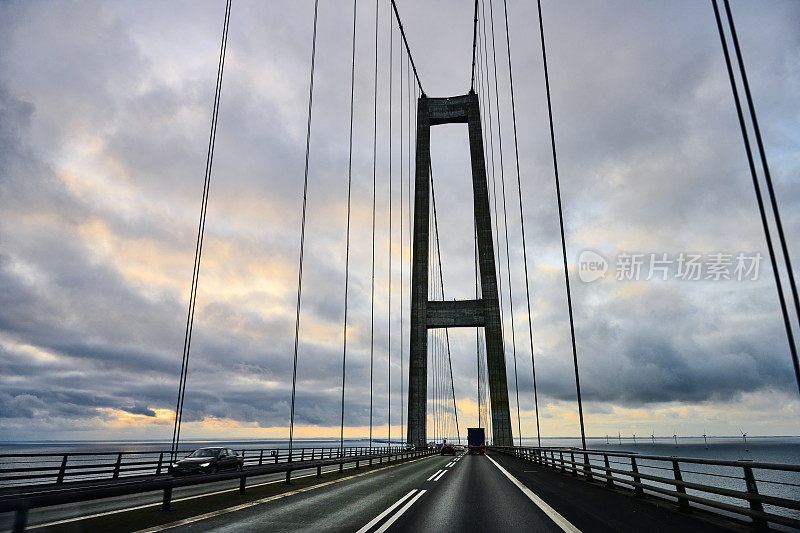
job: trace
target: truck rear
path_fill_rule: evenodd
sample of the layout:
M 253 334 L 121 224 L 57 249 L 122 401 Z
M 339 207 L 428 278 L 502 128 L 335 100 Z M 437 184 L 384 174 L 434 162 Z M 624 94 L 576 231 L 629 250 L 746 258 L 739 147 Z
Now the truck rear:
M 468 454 L 485 454 L 485 432 L 484 428 L 468 428 Z

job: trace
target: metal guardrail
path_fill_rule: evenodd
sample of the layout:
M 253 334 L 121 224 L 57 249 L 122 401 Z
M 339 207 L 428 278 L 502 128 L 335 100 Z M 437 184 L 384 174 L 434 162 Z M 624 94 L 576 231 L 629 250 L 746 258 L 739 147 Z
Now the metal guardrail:
M 492 449 L 565 473 L 602 482 L 610 488 L 620 487 L 632 490 L 635 496 L 659 498 L 675 502 L 682 511 L 700 509 L 753 525 L 758 529 L 765 529 L 774 524 L 800 529 L 800 505 L 800 465 L 707 459 L 686 457 L 649 455 L 627 452 L 615 452 L 603 450 L 586 450 L 571 448 L 493 447 Z M 778 487 L 779 491 L 762 489 L 767 485 Z M 791 497 L 786 497 L 766 492 L 779 492 Z M 785 477 L 793 477 L 795 482 L 787 481 Z
M 54 483 L 58 485 L 73 481 L 82 481 L 102 479 L 117 479 L 132 476 L 160 475 L 169 471 L 171 451 L 155 451 L 101 452 L 80 452 L 57 454 L 38 453 L 30 454 L 0 454 L 0 495 L 3 488 L 44 483 Z M 295 461 L 300 461 L 356 455 L 395 453 L 403 449 L 399 446 L 386 447 L 304 448 L 294 448 L 290 454 L 288 449 L 281 448 L 235 449 L 237 453 L 244 458 L 244 466 L 250 466 Z M 183 450 L 178 452 L 178 457 L 182 457 L 194 450 Z
M 295 449 L 291 456 L 286 449 L 274 450 L 280 453 L 264 455 L 261 450 L 245 450 L 250 456 L 244 455 L 248 462 L 243 470 L 208 474 L 176 476 L 155 472 L 149 475 L 127 476 L 114 475 L 114 471 L 122 471 L 120 455 L 137 455 L 141 452 L 127 454 L 117 453 L 111 477 L 105 476 L 82 481 L 26 485 L 0 489 L 0 512 L 15 512 L 14 532 L 25 531 L 29 509 L 155 491 L 163 491 L 162 509 L 170 509 L 173 488 L 204 484 L 239 479 L 239 494 L 245 494 L 247 478 L 285 472 L 287 484 L 291 481 L 291 472 L 316 468 L 317 477 L 321 476 L 323 467 L 339 465 L 341 471 L 347 463 L 355 463 L 355 468 L 366 462 L 399 460 L 436 454 L 437 450 L 429 449 L 409 451 L 403 451 L 401 447 L 367 448 L 317 448 Z M 154 452 L 159 455 L 162 468 L 166 468 L 169 452 Z M 108 463 L 103 463 L 97 467 L 106 474 Z M 134 465 L 128 471 L 134 470 L 143 465 Z M 133 461 L 128 463 L 147 463 L 144 461 Z M 29 479 L 39 479 L 33 473 Z M 87 455 L 109 455 L 88 453 Z M 66 469 L 63 477 L 68 478 Z

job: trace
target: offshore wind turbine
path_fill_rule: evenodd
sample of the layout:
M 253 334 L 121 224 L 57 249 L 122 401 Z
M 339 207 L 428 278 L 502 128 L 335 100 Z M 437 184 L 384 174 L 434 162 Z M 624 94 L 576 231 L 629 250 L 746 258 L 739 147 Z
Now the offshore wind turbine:
M 706 433 L 704 432 L 703 436 L 705 445 L 705 449 L 708 450 L 707 437 Z
M 620 447 L 622 445 L 621 440 L 621 432 L 618 433 L 618 439 Z
M 655 444 L 655 438 L 653 433 L 651 433 L 652 446 L 656 445 Z
M 636 436 L 634 432 L 633 437 L 634 446 L 636 446 Z
M 749 452 L 749 450 L 747 446 L 747 442 L 746 439 L 747 433 L 743 432 L 740 427 L 740 429 L 739 430 L 742 435 L 745 448 L 745 452 Z
M 678 446 L 677 440 L 677 436 L 675 432 L 673 435 L 673 436 L 675 444 L 676 449 Z

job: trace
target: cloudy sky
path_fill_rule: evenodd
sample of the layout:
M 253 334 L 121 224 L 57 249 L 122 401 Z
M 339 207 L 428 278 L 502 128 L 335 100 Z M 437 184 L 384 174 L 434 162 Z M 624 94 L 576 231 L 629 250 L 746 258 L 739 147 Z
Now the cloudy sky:
M 218 1 L 0 2 L 0 427 L 3 439 L 170 438 L 225 3 Z M 679 280 L 674 262 L 666 276 L 647 277 L 650 255 L 700 254 L 707 270 L 713 254 L 767 254 L 710 2 L 556 1 L 543 1 L 587 434 L 629 433 L 692 434 L 799 434 L 800 406 L 770 266 L 764 258 L 756 280 Z M 184 419 L 188 437 L 286 437 L 289 412 L 313 1 L 233 2 Z M 298 373 L 297 435 L 318 437 L 339 434 L 352 3 L 321 0 L 309 182 L 309 211 Z M 537 19 L 533 2 L 508 0 L 542 435 L 579 435 Z M 790 249 L 796 252 L 800 230 L 800 5 L 791 0 L 732 2 Z M 399 436 L 401 353 L 407 370 L 408 210 L 397 193 L 408 172 L 408 93 L 400 121 L 398 34 L 389 32 L 388 1 L 379 0 L 375 374 L 375 433 L 385 435 L 387 420 L 389 129 L 389 44 L 394 39 L 393 147 L 392 432 Z M 369 421 L 370 285 L 375 1 L 358 2 L 354 137 L 352 238 L 348 333 L 346 436 L 367 435 Z M 502 2 L 494 0 L 499 110 L 491 87 L 495 180 L 505 180 L 522 434 L 535 436 L 532 384 L 509 93 Z M 472 2 L 405 0 L 397 2 L 425 91 L 432 96 L 464 94 L 470 87 Z M 452 124 L 431 132 L 446 297 L 468 298 L 475 286 L 466 127 Z M 451 331 L 454 382 L 462 427 L 476 423 L 474 329 Z M 578 279 L 578 257 L 587 248 L 607 258 L 606 277 L 586 284 Z M 643 254 L 642 280 L 616 280 L 623 254 Z M 506 296 L 505 321 L 509 383 L 513 390 L 510 311 Z

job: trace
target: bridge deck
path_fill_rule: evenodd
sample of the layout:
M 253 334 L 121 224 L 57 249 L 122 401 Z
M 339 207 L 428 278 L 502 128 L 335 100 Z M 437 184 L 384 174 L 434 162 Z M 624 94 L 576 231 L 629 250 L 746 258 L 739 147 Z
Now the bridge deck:
M 120 525 L 116 530 L 136 530 L 123 524 L 156 525 L 152 532 L 169 525 L 171 531 L 295 531 L 299 530 L 380 532 L 385 531 L 622 531 L 731 531 L 733 524 L 712 522 L 675 510 L 666 504 L 636 498 L 501 454 L 491 453 L 487 456 L 427 457 L 340 479 L 309 490 L 308 484 L 293 484 L 285 496 L 247 498 L 228 495 L 226 500 L 217 496 L 214 505 L 196 502 L 192 513 L 175 513 L 159 513 L 150 508 L 95 519 L 64 524 L 57 529 L 75 531 Z M 502 469 L 535 495 L 532 500 Z M 533 501 L 537 496 L 546 503 L 542 506 Z

